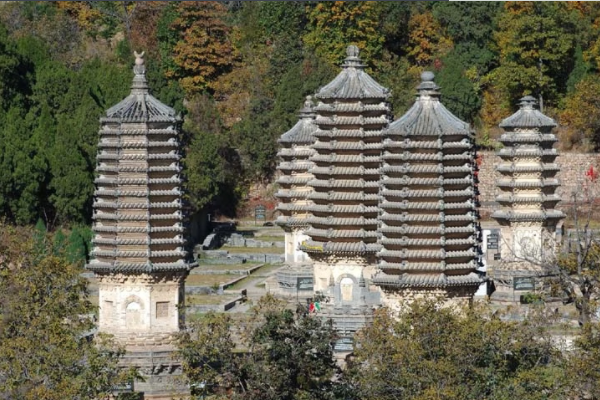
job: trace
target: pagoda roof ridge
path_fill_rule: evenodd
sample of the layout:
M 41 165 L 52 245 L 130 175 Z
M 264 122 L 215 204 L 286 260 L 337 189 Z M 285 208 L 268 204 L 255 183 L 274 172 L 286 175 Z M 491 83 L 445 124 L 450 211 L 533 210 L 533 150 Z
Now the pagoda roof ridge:
M 181 120 L 174 109 L 161 102 L 150 94 L 149 87 L 146 78 L 144 60 L 144 51 L 140 54 L 136 53 L 136 57 L 134 69 L 134 76 L 130 95 L 117 104 L 113 106 L 106 111 L 106 117 L 101 118 L 101 122 L 167 122 L 178 122 Z
M 502 128 L 553 128 L 557 126 L 557 124 L 555 120 L 545 115 L 534 107 L 536 104 L 536 100 L 531 96 L 525 96 L 520 101 L 520 108 L 517 112 L 501 121 L 499 125 Z
M 430 72 L 425 72 L 421 75 L 422 81 L 417 89 L 419 93 L 417 99 L 413 105 L 402 117 L 391 123 L 385 134 L 396 134 L 401 133 L 409 135 L 441 135 L 458 134 L 471 135 L 472 133 L 469 124 L 463 121 L 450 112 L 439 100 L 439 94 L 437 85 L 433 81 L 434 75 Z
M 312 144 L 315 140 L 313 133 L 319 128 L 314 124 L 315 114 L 313 111 L 312 96 L 307 96 L 303 107 L 299 112 L 299 119 L 293 127 L 282 135 L 278 141 L 280 143 L 305 144 Z
M 359 57 L 359 48 L 353 44 L 347 47 L 347 56 L 342 66 L 343 70 L 328 84 L 320 89 L 316 95 L 317 98 L 322 100 L 337 99 L 378 99 L 387 100 L 391 95 L 390 90 L 377 83 L 369 74 L 364 71 L 364 65 Z

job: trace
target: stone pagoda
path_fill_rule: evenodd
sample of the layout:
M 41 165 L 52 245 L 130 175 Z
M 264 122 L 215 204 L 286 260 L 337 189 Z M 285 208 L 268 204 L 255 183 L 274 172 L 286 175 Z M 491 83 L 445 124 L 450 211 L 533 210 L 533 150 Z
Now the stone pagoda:
M 181 366 L 170 357 L 174 347 L 174 336 L 182 326 L 181 306 L 184 300 L 184 282 L 193 264 L 189 263 L 185 248 L 181 193 L 179 145 L 178 141 L 180 120 L 175 111 L 150 95 L 145 73 L 143 54 L 136 54 L 133 82 L 129 96 L 106 112 L 106 116 L 100 119 L 100 140 L 98 145 L 96 191 L 95 190 L 92 261 L 86 267 L 94 271 L 99 283 L 99 332 L 111 333 L 127 351 L 123 364 L 137 366 L 145 382 L 134 382 L 135 391 L 144 393 L 145 398 L 169 398 L 174 393 L 183 393 L 176 386 L 173 377 L 181 373 Z
M 313 123 L 315 118 L 311 96 L 307 96 L 304 106 L 299 113 L 299 121 L 277 141 L 281 147 L 278 153 L 281 161 L 277 167 L 282 175 L 277 181 L 280 187 L 279 191 L 274 195 L 280 200 L 277 209 L 281 214 L 275 222 L 285 230 L 285 258 L 286 266 L 277 273 L 280 289 L 289 294 L 297 294 L 298 278 L 306 278 L 310 282 L 313 278 L 313 270 L 309 257 L 300 248 L 301 243 L 309 238 L 305 233 L 308 227 L 307 221 L 308 213 L 307 207 L 310 203 L 308 196 L 313 190 L 307 184 L 314 176 L 307 171 L 315 164 L 308 159 L 314 152 L 310 147 L 315 139 L 313 134 L 318 127 Z M 312 290 L 305 293 L 312 296 Z
M 383 289 L 384 304 L 396 308 L 402 300 L 413 296 L 442 295 L 448 298 L 471 299 L 483 281 L 477 273 L 479 250 L 479 230 L 475 199 L 474 164 L 475 152 L 472 131 L 468 125 L 448 111 L 440 101 L 439 87 L 434 83 L 434 73 L 424 72 L 421 77 L 422 81 L 417 88 L 418 96 L 416 102 L 406 114 L 392 123 L 384 133 L 383 154 L 380 228 L 382 249 L 378 254 L 380 272 L 372 281 Z
M 554 209 L 561 198 L 555 193 L 561 182 L 556 178 L 559 168 L 555 162 L 558 152 L 552 147 L 558 138 L 550 132 L 558 124 L 535 108 L 536 100 L 529 95 L 520 100 L 520 108 L 516 113 L 502 121 L 499 126 L 506 132 L 499 138 L 505 147 L 496 154 L 503 160 L 496 167 L 501 178 L 496 182 L 500 192 L 496 200 L 502 207 L 491 215 L 501 226 L 501 236 L 500 245 L 501 261 L 494 266 L 490 273 L 496 287 L 496 291 L 491 298 L 498 301 L 518 301 L 520 292 L 514 293 L 513 286 L 515 277 L 534 277 L 543 273 L 543 265 L 554 258 L 555 232 L 558 222 L 565 217 L 564 212 Z
M 365 317 L 372 308 L 367 305 L 379 303 L 379 293 L 370 291 L 368 285 L 376 264 L 375 255 L 379 249 L 377 228 L 378 220 L 379 179 L 382 143 L 382 131 L 388 126 L 390 119 L 389 90 L 381 86 L 366 73 L 356 46 L 352 45 L 347 48 L 347 54 L 341 73 L 317 93 L 318 104 L 315 108 L 317 129 L 314 133 L 316 140 L 312 147 L 316 153 L 309 158 L 316 165 L 308 171 L 315 176 L 308 184 L 314 191 L 308 196 L 313 203 L 308 209 L 312 215 L 308 220 L 310 227 L 307 233 L 310 237 L 300 248 L 309 254 L 314 264 L 314 289 L 324 294 L 332 301 L 327 307 L 339 330 L 353 332 L 365 322 Z

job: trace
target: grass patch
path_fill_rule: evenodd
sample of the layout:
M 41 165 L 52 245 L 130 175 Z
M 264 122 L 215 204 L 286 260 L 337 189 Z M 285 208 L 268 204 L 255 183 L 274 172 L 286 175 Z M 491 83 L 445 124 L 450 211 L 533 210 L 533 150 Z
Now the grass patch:
M 193 270 L 196 271 L 208 270 L 217 271 L 230 271 L 249 270 L 261 264 L 262 263 L 254 262 L 251 263 L 250 262 L 243 264 L 201 264 Z
M 254 254 L 284 254 L 284 247 L 270 247 L 264 248 L 242 247 L 229 247 L 225 246 L 220 249 L 222 250 L 226 250 L 230 253 L 235 254 L 249 253 Z
M 186 300 L 185 298 L 186 305 L 192 306 L 203 305 L 216 305 L 224 303 L 233 300 L 239 296 L 231 295 L 224 295 L 206 294 L 202 295 L 198 294 L 191 294 L 186 296 Z
M 247 285 L 248 281 L 248 279 L 256 279 L 256 277 L 253 278 L 252 275 L 250 276 L 245 278 L 228 287 L 227 290 L 240 290 L 245 286 Z
M 231 274 L 208 274 L 204 275 L 200 274 L 194 274 L 188 276 L 186 280 L 186 285 L 191 286 L 209 286 L 209 287 L 218 285 L 222 283 L 226 283 L 236 278 L 238 276 Z
M 260 268 L 253 273 L 252 276 L 267 276 L 274 272 L 283 267 L 283 265 L 281 264 L 266 264 Z

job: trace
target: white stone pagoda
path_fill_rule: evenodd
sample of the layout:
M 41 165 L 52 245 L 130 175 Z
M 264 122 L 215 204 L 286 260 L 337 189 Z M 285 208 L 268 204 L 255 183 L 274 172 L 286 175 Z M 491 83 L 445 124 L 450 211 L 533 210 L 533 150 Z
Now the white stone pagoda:
M 299 249 L 301 243 L 309 238 L 305 233 L 308 226 L 307 222 L 309 201 L 308 196 L 313 190 L 308 184 L 314 177 L 309 171 L 315 164 L 308 159 L 314 152 L 310 147 L 316 139 L 313 135 L 317 128 L 314 122 L 315 116 L 311 96 L 307 96 L 304 106 L 299 113 L 299 121 L 277 141 L 281 147 L 278 154 L 281 160 L 277 168 L 281 172 L 281 176 L 277 181 L 280 188 L 275 195 L 280 200 L 276 209 L 282 213 L 275 222 L 285 230 L 285 262 L 290 263 L 304 262 L 309 260 L 306 254 Z
M 558 152 L 553 146 L 557 139 L 551 131 L 557 126 L 556 122 L 535 108 L 536 100 L 529 95 L 521 99 L 520 108 L 516 113 L 502 121 L 499 126 L 506 131 L 499 139 L 505 147 L 496 154 L 503 160 L 496 168 L 501 176 L 497 183 L 500 193 L 495 200 L 501 205 L 501 209 L 495 211 L 492 216 L 501 226 L 500 252 L 501 260 L 488 272 L 496 287 L 491 299 L 509 302 L 518 301 L 520 293 L 513 292 L 514 278 L 523 277 L 533 278 L 544 273 L 544 265 L 554 259 L 556 226 L 565 216 L 563 212 L 554 208 L 561 199 L 556 193 L 560 183 L 556 176 L 560 168 L 555 162 Z

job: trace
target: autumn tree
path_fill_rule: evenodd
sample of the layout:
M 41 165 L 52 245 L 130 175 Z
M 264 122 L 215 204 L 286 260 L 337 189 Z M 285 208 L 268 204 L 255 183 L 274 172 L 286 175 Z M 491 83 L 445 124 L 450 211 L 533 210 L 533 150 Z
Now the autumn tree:
M 124 382 L 129 376 L 129 371 L 120 370 L 117 365 L 122 352 L 108 337 L 100 336 L 95 340 L 91 340 L 94 327 L 93 315 L 95 308 L 89 301 L 86 280 L 80 277 L 80 268 L 53 254 L 51 241 L 47 240 L 40 242 L 46 245 L 45 252 L 33 251 L 34 241 L 31 230 L 1 225 L 0 230 L 0 399 L 45 399 L 50 400 L 104 398 L 110 394 L 114 385 Z
M 222 3 L 211 1 L 200 2 L 184 1 L 178 3 L 176 11 L 177 15 L 170 28 L 177 31 L 179 36 L 177 42 L 172 50 L 175 68 L 166 72 L 168 77 L 179 79 L 183 88 L 189 93 L 195 93 L 211 87 L 211 85 L 217 77 L 229 71 L 232 67 L 236 57 L 236 50 L 231 40 L 231 30 L 224 21 L 227 10 Z
M 439 58 L 448 53 L 452 47 L 452 42 L 436 19 L 431 11 L 426 9 L 421 12 L 412 14 L 408 23 L 409 37 L 407 48 L 407 57 L 415 67 L 433 67 L 438 69 L 442 66 L 439 63 Z
M 357 399 L 367 400 L 406 399 L 506 399 L 511 398 L 528 399 L 564 399 L 562 357 L 550 336 L 543 315 L 539 318 L 532 316 L 522 323 L 504 321 L 497 315 L 491 315 L 483 306 L 475 305 L 471 308 L 463 307 L 452 307 L 435 300 L 421 300 L 405 305 L 398 315 L 392 315 L 386 308 L 377 311 L 373 324 L 357 335 L 354 353 L 356 357 L 346 378 L 353 384 Z
M 597 74 L 590 74 L 582 79 L 571 93 L 565 97 L 564 108 L 560 115 L 560 123 L 566 129 L 567 134 L 561 136 L 562 141 L 562 145 L 568 148 L 579 146 L 585 142 L 589 143 L 588 147 L 592 147 L 596 149 L 600 148 L 600 102 L 597 98 L 597 94 L 600 89 L 600 85 Z
M 307 32 L 303 38 L 306 45 L 315 51 L 318 56 L 322 57 L 335 66 L 339 65 L 346 56 L 345 51 L 349 44 L 353 44 L 359 47 L 363 59 L 370 63 L 381 55 L 384 41 L 384 37 L 378 30 L 379 21 L 375 2 L 352 2 L 336 1 L 334 2 L 318 2 L 313 5 L 307 6 L 308 18 Z
M 135 13 L 132 17 L 130 38 L 132 47 L 143 50 L 152 55 L 152 58 L 158 56 L 158 48 L 159 44 L 157 35 L 158 23 L 164 11 L 170 4 L 165 1 L 147 1 L 138 3 Z

